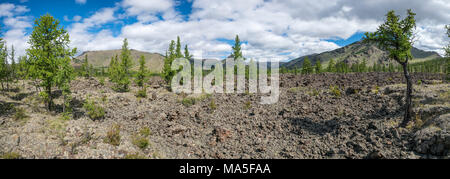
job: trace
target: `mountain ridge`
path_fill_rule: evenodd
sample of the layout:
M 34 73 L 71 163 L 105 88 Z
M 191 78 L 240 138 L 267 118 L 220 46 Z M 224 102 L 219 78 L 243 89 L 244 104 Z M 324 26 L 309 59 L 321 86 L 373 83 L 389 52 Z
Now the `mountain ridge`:
M 367 65 L 372 65 L 375 63 L 381 63 L 385 64 L 390 62 L 387 52 L 380 49 L 374 44 L 369 43 L 365 43 L 361 41 L 358 41 L 343 47 L 333 50 L 299 57 L 288 61 L 281 64 L 281 66 L 290 69 L 296 68 L 300 68 L 305 58 L 308 57 L 313 65 L 319 60 L 321 61 L 322 65 L 327 65 L 330 60 L 334 59 L 335 62 L 343 60 L 345 63 L 352 64 L 358 61 L 366 60 Z M 414 58 L 411 61 L 411 63 L 429 60 L 442 57 L 436 52 L 426 51 L 413 47 L 411 51 Z

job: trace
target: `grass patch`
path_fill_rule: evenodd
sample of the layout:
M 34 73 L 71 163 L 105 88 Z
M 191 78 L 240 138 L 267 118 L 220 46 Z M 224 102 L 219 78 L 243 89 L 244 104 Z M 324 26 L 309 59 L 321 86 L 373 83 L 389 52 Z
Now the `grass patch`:
M 105 139 L 104 137 L 104 142 L 115 146 L 119 146 L 120 144 L 121 137 L 120 134 L 120 126 L 117 124 L 113 124 L 109 130 L 108 130 Z
M 137 153 L 133 154 L 128 154 L 124 156 L 124 159 L 149 159 L 145 156 L 141 155 Z
M 149 127 L 144 127 L 140 129 L 139 134 L 145 137 L 147 137 L 151 135 L 151 131 L 150 131 Z
M 19 154 L 14 152 L 7 152 L 9 153 L 5 153 L 1 155 L 0 156 L 1 159 L 20 159 L 23 157 Z

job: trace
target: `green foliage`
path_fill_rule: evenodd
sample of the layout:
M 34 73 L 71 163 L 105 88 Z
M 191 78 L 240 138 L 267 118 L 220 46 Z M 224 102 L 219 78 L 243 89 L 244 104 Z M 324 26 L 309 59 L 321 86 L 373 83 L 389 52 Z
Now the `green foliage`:
M 104 108 L 97 104 L 88 97 L 85 101 L 83 105 L 83 107 L 86 111 L 88 115 L 92 120 L 96 120 L 101 119 L 104 117 L 105 113 Z
M 335 86 L 330 85 L 330 89 L 329 89 L 331 94 L 332 94 L 336 97 L 341 97 L 341 92 L 338 86 L 335 85 Z
M 21 121 L 29 117 L 26 114 L 26 112 L 24 108 L 15 108 L 15 113 L 13 117 L 14 120 L 17 121 Z
M 61 26 L 59 20 L 54 19 L 51 15 L 47 14 L 35 20 L 34 26 L 29 41 L 30 47 L 27 51 L 27 54 L 31 61 L 33 76 L 41 81 L 40 86 L 44 87 L 46 92 L 48 93 L 47 105 L 49 110 L 51 110 L 53 101 L 52 100 L 52 87 L 57 84 L 57 80 L 59 75 L 58 71 L 66 64 L 70 61 L 71 57 L 76 53 L 76 49 L 70 49 L 69 46 L 70 41 L 68 32 Z M 70 80 L 67 80 L 59 80 L 66 82 Z
M 141 88 L 143 89 L 139 89 L 136 95 L 136 97 L 145 98 L 147 97 L 147 88 L 145 87 Z
M 232 52 L 232 57 L 235 59 L 243 58 L 243 57 L 241 49 L 241 43 L 238 35 L 236 35 L 235 39 L 235 43 L 233 47 L 232 46 L 233 54 Z
M 14 152 L 9 152 L 7 153 L 2 153 L 4 154 L 0 155 L 0 159 L 20 159 L 23 157 L 19 154 Z
M 328 62 L 327 72 L 336 72 L 335 66 L 335 62 L 334 59 L 330 59 L 329 64 Z
M 143 56 L 141 56 L 139 61 L 140 65 L 139 66 L 139 70 L 136 76 L 136 83 L 139 87 L 143 88 L 144 86 L 145 81 L 147 77 L 147 70 L 145 64 L 145 57 Z
M 246 101 L 244 104 L 244 108 L 245 110 L 249 110 L 251 107 L 251 101 Z
M 173 71 L 171 68 L 172 63 L 175 59 L 175 41 L 172 40 L 169 46 L 168 52 L 167 50 L 165 55 L 163 71 L 162 75 L 166 82 L 169 83 L 171 83 L 170 82 L 175 74 L 176 74 L 176 71 Z
M 144 149 L 148 147 L 149 145 L 149 141 L 146 137 L 137 135 L 138 136 L 134 136 L 132 142 L 135 145 L 141 149 Z
M 320 59 L 316 61 L 315 70 L 316 73 L 319 74 L 322 72 L 322 67 Z
M 120 144 L 121 137 L 120 134 L 120 126 L 117 124 L 113 124 L 107 132 L 105 139 L 104 137 L 104 142 L 115 146 L 119 146 Z
M 216 110 L 217 108 L 216 104 L 214 99 L 211 99 L 210 104 L 209 106 L 211 110 Z
M 185 45 L 184 54 L 184 58 L 188 59 L 188 60 L 192 59 L 193 56 L 190 54 L 188 47 L 188 45 Z
M 151 132 L 149 127 L 144 127 L 140 129 L 139 134 L 145 137 L 147 137 L 151 135 Z
M 81 67 L 80 75 L 86 78 L 92 77 L 91 76 L 91 72 L 92 72 L 89 65 L 88 60 L 88 55 L 86 54 Z
M 123 44 L 120 57 L 120 63 L 117 55 L 111 59 L 111 60 L 108 71 L 111 82 L 115 83 L 114 87 L 112 88 L 116 91 L 121 92 L 125 92 L 129 91 L 130 77 L 130 69 L 132 65 L 131 53 L 128 46 L 128 42 L 126 38 L 125 38 L 123 42 Z
M 185 97 L 187 98 L 183 98 L 182 103 L 184 106 L 189 107 L 196 104 L 196 100 L 198 99 L 191 97 Z
M 395 11 L 389 11 L 386 16 L 386 20 L 385 23 L 379 26 L 376 32 L 370 33 L 366 33 L 364 39 L 367 42 L 373 42 L 377 44 L 380 48 L 389 52 L 389 57 L 401 64 L 407 64 L 408 60 L 412 59 L 411 51 L 412 45 L 412 40 L 414 36 L 413 31 L 416 26 L 415 21 L 415 14 L 409 9 L 407 12 L 407 17 L 402 20 L 401 21 L 399 16 L 395 14 Z
M 302 65 L 302 74 L 312 74 L 313 72 L 313 68 L 310 61 L 308 57 L 305 57 L 305 58 Z
M 445 52 L 445 56 L 448 57 L 450 57 L 450 43 L 445 47 L 444 48 Z M 450 38 L 450 25 L 446 25 L 447 32 L 446 33 L 449 38 Z

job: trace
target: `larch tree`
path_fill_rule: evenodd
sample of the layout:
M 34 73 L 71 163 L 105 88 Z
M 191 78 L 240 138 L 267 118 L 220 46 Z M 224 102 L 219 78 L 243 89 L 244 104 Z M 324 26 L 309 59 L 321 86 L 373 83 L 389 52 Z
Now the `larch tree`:
M 90 72 L 88 60 L 88 55 L 86 54 L 81 67 L 81 76 L 86 77 L 84 78 L 89 78 L 90 76 Z
M 445 52 L 445 56 L 448 57 L 450 57 L 450 43 L 445 47 L 444 48 Z M 449 39 L 450 37 L 450 25 L 446 25 L 445 27 L 446 27 L 447 32 L 446 32 Z
M 145 60 L 145 56 L 142 55 L 140 58 L 139 63 L 139 68 L 138 72 L 136 76 L 136 83 L 139 87 L 143 88 L 144 86 L 145 81 L 147 76 L 147 70 L 145 65 L 146 61 Z
M 327 67 L 327 72 L 335 72 L 336 71 L 335 66 L 336 65 L 334 59 L 330 59 L 330 60 Z
M 319 60 L 317 60 L 315 66 L 315 71 L 318 75 L 319 74 L 322 72 L 322 68 L 321 61 Z
M 4 83 L 6 80 L 6 76 L 8 75 L 7 71 L 8 72 L 7 58 L 8 54 L 5 43 L 1 37 L 0 40 L 0 82 L 3 90 L 5 89 L 4 87 Z
M 389 57 L 399 63 L 402 67 L 407 86 L 406 93 L 405 110 L 403 122 L 401 124 L 402 127 L 404 127 L 411 121 L 412 111 L 412 94 L 413 88 L 412 81 L 410 75 L 408 71 L 408 63 L 412 58 L 411 50 L 414 37 L 413 31 L 416 27 L 415 14 L 411 9 L 407 10 L 407 15 L 404 19 L 400 19 L 400 16 L 396 15 L 393 10 L 387 13 L 385 22 L 378 27 L 377 31 L 370 33 L 365 33 L 364 41 L 368 42 L 372 42 L 376 44 L 380 48 L 389 52 Z
M 184 54 L 184 58 L 188 59 L 188 60 L 192 59 L 193 56 L 191 55 L 188 49 L 188 45 L 185 45 Z
M 15 60 L 15 49 L 13 45 L 11 46 L 10 61 L 11 59 L 10 71 L 10 81 L 14 81 L 15 83 L 16 78 L 16 74 L 17 66 Z
M 171 68 L 172 63 L 174 60 L 176 55 L 175 54 L 175 41 L 172 40 L 170 43 L 168 51 L 167 51 L 164 59 L 163 76 L 166 82 L 170 84 L 171 81 L 173 76 L 175 75 L 175 70 L 174 72 Z
M 304 61 L 303 59 L 302 70 L 302 74 L 311 74 L 313 72 L 313 68 L 310 61 L 308 57 L 305 57 Z
M 235 39 L 235 43 L 233 47 L 232 48 L 233 51 L 232 56 L 235 60 L 241 58 L 243 58 L 243 55 L 241 49 L 241 42 L 238 35 L 236 35 Z
M 68 60 L 70 64 L 70 58 L 76 53 L 76 49 L 69 48 L 70 41 L 68 32 L 61 26 L 59 20 L 48 14 L 47 14 L 35 20 L 32 33 L 31 33 L 29 41 L 30 46 L 27 50 L 27 54 L 32 62 L 33 68 L 36 74 L 36 78 L 40 80 L 40 86 L 44 88 L 45 90 L 41 95 L 45 100 L 47 104 L 47 108 L 51 111 L 53 102 L 52 97 L 52 88 L 56 85 L 60 86 L 57 81 L 59 76 L 58 72 Z

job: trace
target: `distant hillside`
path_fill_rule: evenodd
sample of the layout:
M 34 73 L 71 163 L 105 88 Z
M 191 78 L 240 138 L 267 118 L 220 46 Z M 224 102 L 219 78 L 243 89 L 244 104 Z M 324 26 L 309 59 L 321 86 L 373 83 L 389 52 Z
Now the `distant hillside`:
M 344 60 L 347 64 L 352 64 L 358 61 L 363 61 L 361 60 L 366 59 L 368 65 L 374 64 L 375 62 L 380 63 L 388 63 L 389 61 L 387 52 L 381 50 L 373 44 L 362 43 L 362 40 L 338 49 L 318 54 L 314 54 L 301 57 L 297 58 L 285 63 L 280 65 L 284 67 L 289 68 L 301 67 L 303 63 L 304 58 L 308 57 L 314 66 L 317 60 L 321 61 L 322 65 L 327 65 L 330 59 L 334 59 L 336 61 L 334 62 Z M 425 51 L 413 47 L 411 51 L 414 58 L 411 63 L 419 62 L 433 59 L 442 57 L 438 53 Z
M 108 67 L 112 56 L 118 55 L 120 57 L 121 50 L 105 50 L 103 51 L 87 51 L 83 53 L 74 59 L 74 66 L 77 67 L 81 66 L 86 54 L 88 55 L 88 62 L 93 65 L 93 67 L 97 68 L 104 67 Z M 138 63 L 140 56 L 144 55 L 146 60 L 146 66 L 148 67 L 149 71 L 157 73 L 162 71 L 164 63 L 164 58 L 161 54 L 155 53 L 151 53 L 134 50 L 132 48 L 131 52 L 131 56 L 133 60 L 133 68 L 135 71 L 138 67 L 139 63 Z

